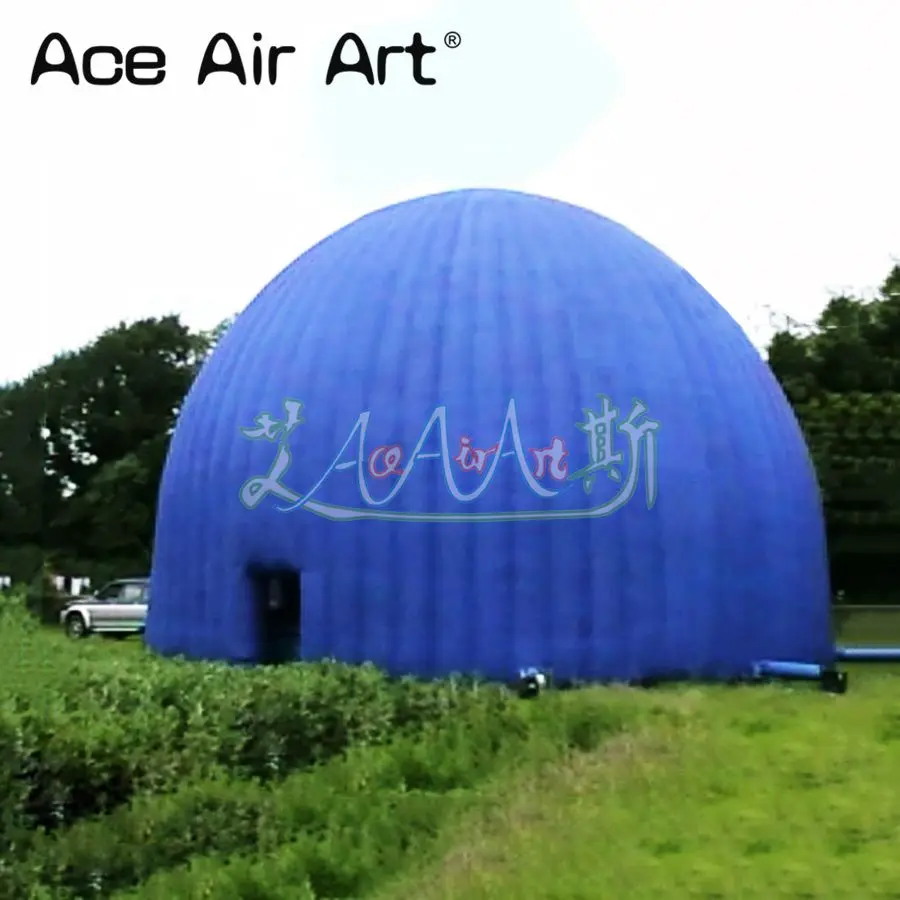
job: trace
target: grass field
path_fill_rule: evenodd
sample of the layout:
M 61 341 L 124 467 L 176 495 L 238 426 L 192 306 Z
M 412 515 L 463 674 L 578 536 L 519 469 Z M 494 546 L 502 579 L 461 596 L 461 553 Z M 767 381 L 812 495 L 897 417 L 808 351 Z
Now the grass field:
M 288 771 L 271 782 L 244 775 L 231 765 L 146 788 L 118 807 L 64 825 L 15 849 L 10 864 L 0 859 L 0 896 L 5 864 L 14 900 L 73 900 L 77 897 L 301 900 L 373 897 L 377 900 L 524 900 L 630 900 L 640 898 L 900 898 L 900 668 L 848 666 L 852 683 L 846 696 L 825 695 L 812 686 L 717 687 L 675 686 L 649 691 L 610 687 L 546 696 L 534 703 L 468 702 L 458 721 L 439 719 L 386 744 L 361 738 L 313 767 Z M 151 668 L 164 682 L 172 672 L 236 690 L 247 675 L 151 660 L 138 640 L 67 642 L 61 635 L 0 619 L 0 708 L 16 706 L 22 719 L 46 714 L 59 727 L 47 730 L 45 754 L 80 751 L 108 766 L 118 723 L 137 740 L 143 726 L 133 711 L 118 710 L 145 683 L 103 688 L 104 677 L 128 685 Z M 900 643 L 900 616 L 868 614 L 841 622 L 841 639 L 848 643 Z M 93 711 L 82 720 L 53 699 L 93 668 L 99 674 L 86 689 Z M 209 722 L 191 731 L 190 716 L 210 715 L 185 702 L 193 759 L 214 751 L 202 744 Z M 97 729 L 86 750 L 66 722 Z M 279 697 L 294 689 L 286 679 L 271 688 Z M 146 752 L 153 753 L 155 719 Z M 274 716 L 265 728 L 283 728 Z
M 845 607 L 837 614 L 835 624 L 839 642 L 849 645 L 900 646 L 900 608 L 894 607 L 879 608 L 875 607 L 863 607 L 855 609 Z
M 743 689 L 675 690 L 669 697 L 669 714 L 639 731 L 616 738 L 597 751 L 572 758 L 500 790 L 497 804 L 474 814 L 446 841 L 441 859 L 382 892 L 379 897 L 455 900 L 532 897 L 539 898 L 854 898 L 900 897 L 900 720 L 896 700 L 900 680 L 896 676 L 858 673 L 854 694 L 841 698 L 799 690 Z

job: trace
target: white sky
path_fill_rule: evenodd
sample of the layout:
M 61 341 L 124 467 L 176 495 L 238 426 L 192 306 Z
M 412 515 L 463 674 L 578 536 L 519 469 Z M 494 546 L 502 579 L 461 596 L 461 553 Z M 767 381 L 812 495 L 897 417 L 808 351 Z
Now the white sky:
M 294 0 L 159 0 L 151 5 L 108 0 L 43 0 L 39 3 L 6 3 L 0 11 L 0 113 L 3 117 L 0 177 L 0 382 L 23 376 L 62 350 L 79 346 L 122 319 L 179 311 L 191 325 L 209 326 L 241 308 L 287 263 L 327 233 L 371 209 L 424 192 L 471 186 L 509 187 L 548 194 L 583 205 L 623 222 L 686 266 L 751 331 L 763 324 L 758 307 L 766 302 L 800 320 L 812 319 L 834 289 L 877 287 L 900 252 L 900 2 L 896 0 L 381 0 L 333 0 L 315 5 Z M 76 87 L 57 73 L 29 86 L 34 57 L 45 34 L 63 32 L 78 58 L 89 44 L 157 44 L 168 53 L 167 79 L 158 87 Z M 331 47 L 343 31 L 358 31 L 369 45 L 406 43 L 417 29 L 438 49 L 423 66 L 439 83 L 431 89 L 412 84 L 408 60 L 393 59 L 386 87 L 370 87 L 356 74 L 323 84 Z M 230 31 L 249 58 L 254 30 L 275 44 L 295 44 L 298 53 L 283 58 L 277 86 L 241 86 L 228 75 L 215 75 L 201 88 L 195 81 L 205 45 L 216 31 Z M 461 33 L 461 47 L 446 51 L 441 37 L 449 28 Z

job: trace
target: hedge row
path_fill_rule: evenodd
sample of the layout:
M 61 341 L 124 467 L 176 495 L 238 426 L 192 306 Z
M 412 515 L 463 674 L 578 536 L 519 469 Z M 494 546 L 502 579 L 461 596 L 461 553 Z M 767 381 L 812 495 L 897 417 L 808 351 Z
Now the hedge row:
M 397 735 L 483 707 L 501 711 L 517 702 L 503 690 L 448 682 L 428 684 L 390 680 L 374 668 L 325 663 L 269 669 L 238 669 L 220 665 L 178 663 L 140 655 L 124 664 L 121 658 L 86 662 L 64 652 L 69 671 L 53 692 L 44 692 L 39 699 L 13 696 L 0 700 L 0 857 L 35 828 L 51 830 L 115 808 L 139 793 L 166 792 L 189 780 L 230 776 L 268 781 L 333 757 L 356 745 L 380 744 Z
M 539 763 L 568 748 L 589 749 L 628 723 L 622 707 L 599 707 L 596 702 L 557 697 L 540 704 L 504 704 L 497 693 L 460 716 L 427 726 L 421 735 L 399 738 L 384 746 L 355 748 L 343 757 L 275 784 L 221 777 L 192 784 L 168 795 L 145 795 L 103 817 L 84 821 L 56 833 L 39 835 L 15 863 L 0 868 L 0 897 L 52 896 L 58 900 L 104 896 L 143 884 L 135 897 L 278 897 L 358 897 L 410 860 L 424 855 L 442 822 L 465 800 L 463 792 L 520 758 Z

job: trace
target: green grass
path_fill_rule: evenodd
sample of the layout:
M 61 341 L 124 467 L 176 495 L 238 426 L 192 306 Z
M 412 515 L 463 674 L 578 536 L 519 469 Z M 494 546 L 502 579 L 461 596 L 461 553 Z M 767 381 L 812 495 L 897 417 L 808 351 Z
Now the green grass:
M 900 681 L 896 674 L 859 671 L 851 692 L 842 697 L 786 687 L 677 689 L 665 695 L 669 716 L 658 716 L 641 730 L 618 737 L 596 751 L 562 760 L 534 775 L 495 786 L 495 795 L 441 836 L 441 858 L 381 891 L 378 900 L 506 900 L 637 900 L 641 898 L 851 898 L 855 900 L 900 897 L 900 715 L 896 702 Z
M 842 612 L 836 616 L 836 626 L 839 641 L 851 645 L 889 646 L 900 647 L 900 610 L 893 608 L 880 609 L 867 607 L 861 609 Z
M 112 658 L 127 661 L 141 656 L 146 651 L 140 637 L 131 637 L 125 640 L 114 640 L 95 637 L 76 642 L 66 637 L 61 629 L 37 625 L 26 630 L 5 625 L 0 619 L 0 664 L 3 674 L 0 684 L 0 694 L 24 696 L 38 700 L 61 682 L 71 677 L 67 663 L 73 660 L 96 660 L 104 665 Z
M 31 856 L 63 871 L 75 865 L 118 868 L 119 883 L 133 886 L 96 896 L 229 900 L 315 900 L 370 897 L 379 900 L 639 900 L 643 898 L 768 898 L 880 900 L 900 895 L 900 666 L 852 666 L 847 695 L 826 695 L 810 685 L 745 687 L 671 686 L 653 692 L 600 686 L 523 705 L 522 733 L 507 739 L 478 719 L 422 737 L 408 736 L 394 747 L 360 747 L 312 771 L 294 773 L 274 786 L 238 779 L 187 784 L 173 795 L 141 794 L 127 807 L 67 827 L 35 843 Z M 55 629 L 6 627 L 0 618 L 0 696 L 25 698 L 37 708 L 71 673 L 73 662 L 96 660 L 99 668 L 143 666 L 141 640 L 71 642 Z M 850 644 L 900 644 L 900 615 L 865 611 L 841 619 L 839 639 Z M 20 900 L 67 900 L 74 895 L 46 889 Z

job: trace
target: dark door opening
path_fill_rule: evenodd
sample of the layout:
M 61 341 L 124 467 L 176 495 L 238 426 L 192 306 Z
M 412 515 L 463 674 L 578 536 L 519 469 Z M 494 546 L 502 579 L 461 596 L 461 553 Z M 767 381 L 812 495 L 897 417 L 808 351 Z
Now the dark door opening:
M 288 569 L 252 569 L 249 573 L 252 582 L 256 618 L 257 660 L 264 664 L 276 664 L 297 661 L 301 654 L 301 589 L 299 572 Z

